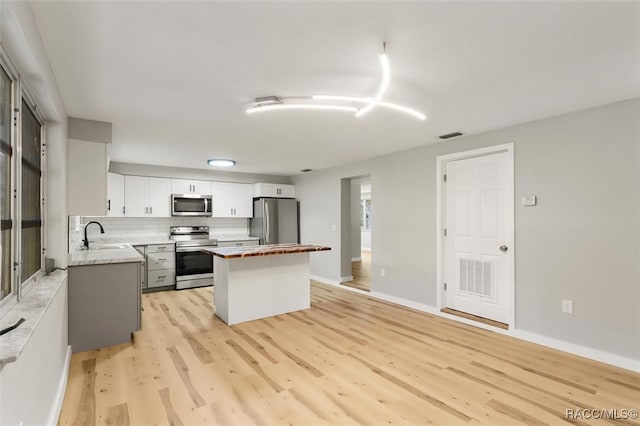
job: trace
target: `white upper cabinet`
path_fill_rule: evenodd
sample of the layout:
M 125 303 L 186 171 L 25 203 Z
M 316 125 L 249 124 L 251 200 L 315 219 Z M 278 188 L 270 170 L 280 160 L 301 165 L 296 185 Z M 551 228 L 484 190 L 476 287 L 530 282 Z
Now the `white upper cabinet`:
M 193 180 L 177 179 L 171 179 L 171 193 L 176 194 L 195 194 L 210 195 L 212 194 L 211 183 L 210 181 Z
M 148 181 L 148 177 L 130 176 L 125 176 L 124 183 L 125 181 L 125 217 L 142 217 L 147 216 L 148 208 L 147 201 Z
M 261 197 L 282 198 L 295 198 L 295 185 L 278 184 L 264 183 L 256 183 L 253 187 L 253 197 L 257 198 Z
M 170 198 L 171 192 L 171 180 L 166 178 L 160 178 L 150 177 L 148 183 L 148 195 L 149 217 L 171 217 L 171 211 L 170 206 L 171 204 Z
M 125 184 L 125 217 L 170 217 L 171 214 L 170 209 L 171 179 L 166 178 L 162 178 L 131 176 L 125 176 L 124 180 Z
M 213 217 L 233 217 L 233 183 L 219 182 L 212 182 L 212 213 Z
M 212 182 L 213 210 L 212 208 L 213 217 L 243 217 L 248 218 L 253 216 L 253 204 L 252 200 L 253 188 L 251 184 L 220 182 Z
M 124 217 L 124 176 L 119 174 L 111 173 L 107 173 L 107 217 Z
M 241 217 L 245 217 L 249 218 L 253 217 L 253 184 L 234 184 L 234 216 Z

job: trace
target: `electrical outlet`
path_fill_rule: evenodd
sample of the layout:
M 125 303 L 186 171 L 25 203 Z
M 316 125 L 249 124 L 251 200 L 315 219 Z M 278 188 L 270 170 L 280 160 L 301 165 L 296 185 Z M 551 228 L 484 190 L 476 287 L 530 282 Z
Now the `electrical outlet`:
M 573 301 L 571 300 L 562 300 L 562 312 L 564 313 L 573 314 Z
M 537 197 L 535 196 L 523 196 L 521 200 L 523 206 L 536 206 L 537 204 Z
M 386 270 L 383 268 L 381 268 L 380 271 L 380 275 L 381 277 L 385 277 L 386 275 Z

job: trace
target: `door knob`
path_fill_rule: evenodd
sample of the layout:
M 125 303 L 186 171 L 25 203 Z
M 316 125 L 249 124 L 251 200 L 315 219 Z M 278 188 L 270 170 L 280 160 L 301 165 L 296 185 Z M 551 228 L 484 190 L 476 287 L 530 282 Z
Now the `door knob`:
M 504 252 L 503 253 L 508 251 L 508 247 L 505 245 L 503 245 L 499 247 L 500 251 Z

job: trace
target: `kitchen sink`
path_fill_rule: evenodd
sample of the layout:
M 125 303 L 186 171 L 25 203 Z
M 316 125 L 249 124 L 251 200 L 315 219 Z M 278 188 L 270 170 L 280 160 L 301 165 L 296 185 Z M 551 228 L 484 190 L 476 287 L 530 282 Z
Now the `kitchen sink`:
M 89 250 L 101 250 L 116 249 L 120 249 L 131 248 L 131 246 L 127 244 L 102 244 L 100 245 L 90 246 Z

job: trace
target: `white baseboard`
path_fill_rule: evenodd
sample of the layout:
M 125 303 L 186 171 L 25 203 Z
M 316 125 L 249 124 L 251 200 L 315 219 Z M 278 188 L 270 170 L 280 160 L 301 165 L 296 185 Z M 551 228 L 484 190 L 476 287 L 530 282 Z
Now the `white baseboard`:
M 65 394 L 69 372 L 71 355 L 72 353 L 71 347 L 72 346 L 68 345 L 65 358 L 64 363 L 55 398 L 52 405 L 47 425 L 52 426 L 56 426 L 58 423 Z
M 339 287 L 341 287 L 340 282 L 323 277 L 314 275 L 310 275 L 311 279 L 322 283 L 331 285 Z
M 346 276 L 344 277 L 340 277 L 340 281 L 341 283 L 351 281 L 353 281 L 353 276 Z
M 362 261 L 362 257 L 354 257 L 350 260 L 353 262 Z
M 368 296 L 371 294 L 366 291 L 347 286 L 340 283 L 339 282 L 322 277 L 316 276 L 311 276 L 312 279 L 319 282 L 348 291 Z
M 509 330 L 504 330 L 464 318 L 442 312 L 435 307 L 417 302 L 379 292 L 372 291 L 369 295 L 373 297 L 415 309 L 424 312 L 492 331 L 498 333 L 508 335 L 516 338 L 576 355 L 636 372 L 640 372 L 640 360 L 633 359 L 576 344 L 517 329 Z M 344 287 L 340 288 L 349 289 Z
M 514 329 L 509 335 L 524 340 L 580 356 L 636 372 L 640 372 L 640 360 L 629 358 L 576 344 L 517 329 Z

